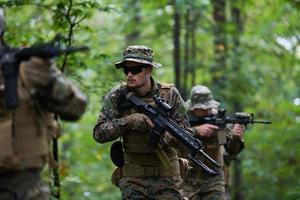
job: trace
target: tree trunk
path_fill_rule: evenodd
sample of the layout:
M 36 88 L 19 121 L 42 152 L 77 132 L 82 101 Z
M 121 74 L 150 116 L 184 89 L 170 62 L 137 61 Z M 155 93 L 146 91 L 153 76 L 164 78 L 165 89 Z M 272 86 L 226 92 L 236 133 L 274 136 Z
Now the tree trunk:
M 242 185 L 242 172 L 241 161 L 242 161 L 239 157 L 235 159 L 233 164 L 233 193 L 234 191 L 233 199 L 236 200 L 243 200 Z
M 226 33 L 225 28 L 226 24 L 225 11 L 225 0 L 214 0 L 212 1 L 213 7 L 213 18 L 215 23 L 214 30 L 214 62 L 212 68 L 211 66 L 212 86 L 212 91 L 216 92 L 218 95 L 224 89 L 226 80 L 225 79 L 224 72 L 226 68 L 226 52 L 227 48 L 226 39 Z M 220 95 L 224 96 L 224 93 Z
M 196 63 L 197 65 L 196 51 L 197 47 L 196 42 L 196 34 L 197 22 L 200 17 L 197 10 L 195 9 L 193 9 L 192 12 L 191 29 L 191 60 L 190 64 L 191 82 L 191 83 L 193 87 L 196 83 Z
M 174 5 L 173 3 L 174 9 L 174 22 L 173 37 L 174 53 L 173 51 L 174 62 L 175 80 L 175 85 L 178 89 L 179 91 L 181 90 L 180 75 L 181 71 L 180 70 L 180 13 L 178 9 L 177 2 L 178 1 L 174 0 Z
M 236 78 L 238 78 L 241 70 L 240 69 L 242 65 L 240 46 L 240 37 L 243 30 L 243 23 L 241 19 L 241 11 L 237 3 L 240 3 L 239 0 L 232 0 L 231 3 L 232 3 L 231 8 L 231 14 L 234 27 L 233 38 L 232 37 L 233 43 L 233 50 L 232 48 L 233 53 L 232 62 L 232 71 L 234 71 L 238 74 Z M 238 200 L 242 200 L 244 199 L 242 189 L 243 185 L 242 172 L 242 159 L 238 157 L 234 162 L 233 168 L 234 166 L 233 186 L 234 190 L 233 199 Z M 240 112 L 242 109 L 242 105 L 239 100 L 233 99 L 233 107 L 235 112 Z
M 140 14 L 141 10 L 141 6 L 139 1 L 131 0 L 131 3 L 126 3 L 125 8 L 123 9 L 127 10 L 128 14 L 129 14 L 130 18 L 127 24 L 129 24 L 130 28 L 127 32 L 126 30 L 126 42 L 127 46 L 136 44 L 137 41 L 140 37 L 140 30 L 139 25 L 141 22 L 141 16 Z
M 184 70 L 183 81 L 183 85 L 181 93 L 183 98 L 186 99 L 187 95 L 187 89 L 188 91 L 187 84 L 188 80 L 188 75 L 190 71 L 190 62 L 191 64 L 190 57 L 190 9 L 187 9 L 185 19 L 185 27 L 184 52 Z

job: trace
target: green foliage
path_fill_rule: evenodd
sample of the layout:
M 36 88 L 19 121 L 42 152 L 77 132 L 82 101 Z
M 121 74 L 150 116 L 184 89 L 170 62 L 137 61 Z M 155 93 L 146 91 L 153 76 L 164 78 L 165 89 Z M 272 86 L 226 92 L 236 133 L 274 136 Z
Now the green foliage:
M 63 36 L 62 45 L 71 46 L 89 45 L 90 51 L 68 56 L 65 74 L 80 86 L 89 95 L 89 105 L 85 114 L 78 123 L 70 123 L 62 122 L 62 135 L 59 141 L 60 147 L 60 168 L 62 183 L 62 199 L 118 199 L 120 195 L 119 190 L 111 184 L 110 178 L 114 167 L 109 157 L 109 144 L 97 144 L 92 137 L 92 132 L 101 108 L 100 99 L 110 88 L 124 78 L 122 72 L 114 69 L 114 63 L 121 59 L 122 50 L 129 44 L 127 38 L 134 31 L 139 31 L 139 37 L 132 42 L 151 46 L 155 53 L 155 60 L 164 66 L 155 72 L 153 76 L 163 82 L 174 82 L 173 65 L 173 6 L 167 1 L 137 1 L 127 0 L 123 1 L 109 0 L 48 0 L 16 1 L 0 1 L 0 5 L 5 8 L 7 29 L 4 37 L 10 46 L 27 46 L 51 40 L 59 33 Z M 243 31 L 237 34 L 232 21 L 225 27 L 228 41 L 227 68 L 214 73 L 224 73 L 226 78 L 225 87 L 221 92 L 217 87 L 213 94 L 231 113 L 234 102 L 240 102 L 244 111 L 253 112 L 258 119 L 267 119 L 272 121 L 272 126 L 258 125 L 250 126 L 246 134 L 246 148 L 242 154 L 243 180 L 242 186 L 245 199 L 300 199 L 299 179 L 300 135 L 300 102 L 299 27 L 299 1 L 288 0 L 272 1 L 252 1 L 237 4 L 242 11 Z M 212 74 L 208 73 L 214 62 L 213 30 L 215 25 L 212 19 L 212 7 L 210 1 L 177 1 L 182 15 L 189 9 L 193 9 L 197 15 L 196 40 L 196 62 L 196 84 L 205 84 L 211 87 Z M 240 33 L 240 46 L 234 49 L 233 40 Z M 64 61 L 62 56 L 56 60 L 57 66 L 61 69 Z M 136 16 L 140 17 L 140 23 L 133 21 Z M 182 40 L 184 34 L 182 17 Z M 229 9 L 226 14 L 230 16 Z
M 89 108 L 89 110 L 78 124 L 63 124 L 63 135 L 60 141 L 62 145 L 61 146 L 62 155 L 61 164 L 62 186 L 62 199 L 72 199 L 76 200 L 85 199 L 117 199 L 120 195 L 118 189 L 111 186 L 111 173 L 114 168 L 109 157 L 109 150 L 110 144 L 102 145 L 98 145 L 92 138 L 93 121 L 94 123 L 99 109 L 93 109 Z

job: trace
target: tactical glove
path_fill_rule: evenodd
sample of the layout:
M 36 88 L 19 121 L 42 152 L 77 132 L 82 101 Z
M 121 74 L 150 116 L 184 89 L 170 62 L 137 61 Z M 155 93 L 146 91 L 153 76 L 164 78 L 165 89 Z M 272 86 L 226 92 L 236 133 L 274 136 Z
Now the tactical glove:
M 135 113 L 130 115 L 129 115 L 125 117 L 126 125 L 127 128 L 132 130 L 136 130 L 143 133 L 149 131 L 149 129 L 154 127 L 154 125 L 150 119 L 145 115 L 140 113 Z
M 24 83 L 27 88 L 31 90 L 32 89 L 38 89 L 46 87 L 48 85 L 50 78 L 50 72 L 51 62 L 48 60 L 44 60 L 38 57 L 31 57 L 30 60 L 22 62 L 20 65 L 20 76 Z

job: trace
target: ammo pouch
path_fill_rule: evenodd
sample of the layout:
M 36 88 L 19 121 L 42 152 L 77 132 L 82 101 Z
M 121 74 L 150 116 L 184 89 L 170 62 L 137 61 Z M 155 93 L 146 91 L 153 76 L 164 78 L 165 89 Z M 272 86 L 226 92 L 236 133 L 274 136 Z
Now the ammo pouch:
M 178 158 L 180 169 L 181 178 L 186 181 L 188 180 L 190 176 L 191 170 L 192 167 L 189 165 L 189 161 L 186 159 L 182 158 Z
M 110 150 L 110 154 L 112 162 L 118 167 L 123 167 L 125 163 L 124 160 L 124 156 L 123 145 L 121 141 L 117 141 L 113 143 Z
M 217 133 L 217 140 L 219 145 L 223 145 L 227 143 L 227 134 L 228 134 L 225 129 L 220 129 L 222 130 L 217 131 L 216 135 Z
M 168 154 L 168 156 L 170 164 L 170 168 L 166 168 L 159 158 L 158 158 L 156 153 L 149 153 L 145 154 L 135 153 L 125 153 L 124 156 L 125 160 L 125 164 L 123 168 L 123 176 L 132 177 L 141 177 L 139 176 L 148 177 L 152 176 L 163 177 L 180 177 L 180 168 L 177 156 L 175 152 Z

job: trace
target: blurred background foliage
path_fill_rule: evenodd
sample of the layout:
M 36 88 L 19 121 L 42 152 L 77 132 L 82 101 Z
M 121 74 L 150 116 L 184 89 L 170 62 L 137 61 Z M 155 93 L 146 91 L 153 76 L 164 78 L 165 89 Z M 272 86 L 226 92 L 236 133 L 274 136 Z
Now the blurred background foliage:
M 5 10 L 7 27 L 4 37 L 8 44 L 15 47 L 28 46 L 51 41 L 57 34 L 61 35 L 61 45 L 66 46 L 89 45 L 90 51 L 68 55 L 66 64 L 63 68 L 64 56 L 56 60 L 57 66 L 64 70 L 65 75 L 81 86 L 89 97 L 89 106 L 84 116 L 76 123 L 61 123 L 62 136 L 59 141 L 61 188 L 61 199 L 79 200 L 84 199 L 119 199 L 120 193 L 111 183 L 111 173 L 114 168 L 109 156 L 110 144 L 100 145 L 93 140 L 92 131 L 101 108 L 100 99 L 106 92 L 124 78 L 122 72 L 114 69 L 114 63 L 120 59 L 122 51 L 130 44 L 143 44 L 152 47 L 155 53 L 155 60 L 164 66 L 155 72 L 154 77 L 163 82 L 174 82 L 186 101 L 189 97 L 189 91 L 194 84 L 205 84 L 213 90 L 214 95 L 230 113 L 241 111 L 254 113 L 257 119 L 267 119 L 273 121 L 271 126 L 259 125 L 249 126 L 245 135 L 246 148 L 240 155 L 232 170 L 232 196 L 236 199 L 256 200 L 261 199 L 300 199 L 300 42 L 300 3 L 296 0 L 260 1 L 250 0 L 246 1 L 238 0 L 174 0 L 148 1 L 122 0 L 14 0 L 6 1 L 0 0 L 0 4 Z

